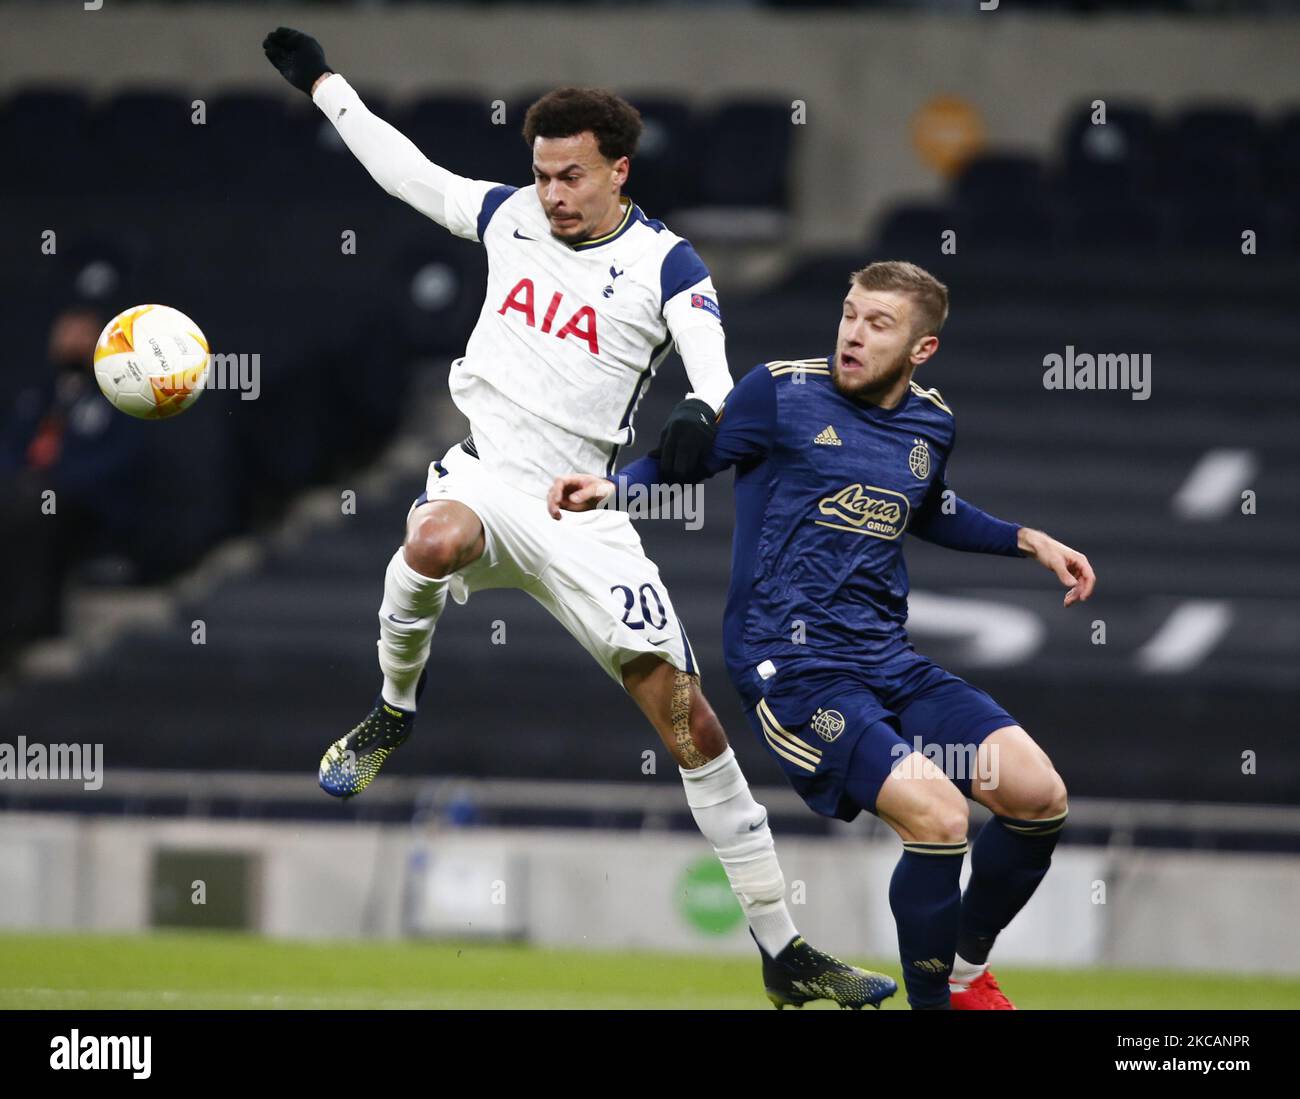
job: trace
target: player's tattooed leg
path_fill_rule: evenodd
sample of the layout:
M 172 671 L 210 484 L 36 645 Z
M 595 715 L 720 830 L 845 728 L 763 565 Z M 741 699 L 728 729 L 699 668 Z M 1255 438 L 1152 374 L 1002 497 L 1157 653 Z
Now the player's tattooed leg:
M 691 723 L 692 702 L 698 678 L 683 671 L 675 669 L 671 703 L 670 716 L 676 750 L 675 755 L 681 767 L 689 769 L 699 768 L 710 760 L 695 742 L 692 734 Z
M 762 954 L 764 983 L 769 997 L 777 1006 L 801 1005 L 811 999 L 826 998 L 848 1007 L 874 1006 L 897 989 L 893 980 L 849 967 L 814 949 L 801 938 L 785 904 L 785 886 L 765 808 L 755 800 L 719 720 L 700 689 L 698 676 L 679 670 L 653 654 L 644 654 L 623 665 L 623 682 L 677 762 L 688 805 L 699 830 L 714 849 Z
M 698 769 L 728 750 L 727 738 L 715 714 L 699 688 L 699 677 L 679 670 L 655 654 L 644 654 L 623 666 L 623 680 L 625 687 L 654 727 L 665 747 L 679 766 L 688 770 Z

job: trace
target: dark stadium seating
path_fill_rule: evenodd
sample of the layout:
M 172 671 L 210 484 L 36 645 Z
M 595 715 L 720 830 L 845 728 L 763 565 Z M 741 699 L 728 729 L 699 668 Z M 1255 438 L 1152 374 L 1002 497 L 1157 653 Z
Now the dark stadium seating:
M 120 91 L 96 110 L 93 127 L 92 152 L 96 185 L 111 193 L 166 194 L 188 193 L 198 189 L 204 147 L 201 140 L 201 128 L 192 123 L 192 98 L 178 90 L 149 89 Z
M 521 136 L 522 112 L 508 109 L 505 123 L 494 125 L 491 98 L 486 95 L 427 95 L 414 100 L 388 118 L 433 160 L 450 165 L 453 159 L 457 173 L 471 177 L 516 185 L 527 184 L 531 177 L 526 147 Z
M 265 194 L 268 176 L 279 179 L 284 167 L 282 156 L 291 143 L 286 105 L 282 96 L 256 91 L 233 90 L 210 97 L 206 103 L 206 119 L 201 158 L 200 185 L 206 193 L 221 195 Z
M 1294 112 L 1281 114 L 1270 124 L 1231 104 L 1203 104 L 1160 118 L 1137 103 L 1108 103 L 1105 125 L 1094 124 L 1091 104 L 1081 105 L 1063 128 L 1059 156 L 1042 163 L 1024 155 L 987 152 L 970 161 L 953 183 L 948 204 L 902 204 L 887 213 L 874 239 L 882 247 L 933 240 L 943 228 L 956 228 L 969 247 L 1019 253 L 1066 255 L 1137 249 L 1189 254 L 1241 249 L 1243 230 L 1256 232 L 1256 247 L 1275 256 L 1296 255 L 1300 248 L 1294 197 L 1296 172 L 1300 165 L 1300 121 Z
M 1067 121 L 1062 138 L 1062 186 L 1073 203 L 1109 206 L 1133 199 L 1150 189 L 1157 152 L 1155 119 L 1150 110 L 1140 105 L 1107 100 L 1104 126 L 1093 123 L 1094 109 L 1091 104 L 1081 105 Z
M 693 205 L 698 199 L 698 184 L 695 167 L 695 131 L 692 110 L 685 101 L 658 96 L 632 94 L 627 97 L 641 113 L 644 129 L 626 190 L 651 219 L 666 217 L 676 209 Z
M 932 248 L 945 231 L 959 229 L 957 213 L 952 207 L 944 203 L 931 202 L 925 203 L 908 202 L 892 207 L 881 220 L 874 242 L 881 255 L 900 256 L 909 254 L 918 249 Z
M 27 155 L 7 157 L 1 187 L 6 191 L 19 194 L 69 194 L 81 185 L 92 166 L 90 141 L 90 110 L 87 96 L 79 89 L 53 86 L 28 88 L 14 93 L 5 104 L 0 119 L 0 133 L 3 137 L 3 147 L 10 150 L 25 150 Z
M 1270 130 L 1268 136 L 1265 184 L 1271 194 L 1293 204 L 1300 198 L 1300 107 L 1281 113 Z
M 974 209 L 990 209 L 1011 208 L 1040 200 L 1045 194 L 1044 169 L 1037 159 L 1025 155 L 989 154 L 972 161 L 961 174 L 956 183 L 955 198 L 958 203 Z
M 1031 660 L 1000 667 L 973 664 L 962 640 L 919 631 L 916 646 L 994 693 L 1044 743 L 1077 795 L 1291 801 L 1300 778 L 1288 745 L 1300 689 L 1285 639 L 1300 629 L 1300 586 L 1293 580 L 1293 548 L 1300 539 L 1300 459 L 1291 415 L 1300 391 L 1289 364 L 1296 358 L 1294 267 L 1227 268 L 1154 258 L 1119 269 L 1105 257 L 1062 265 L 1023 258 L 1001 262 L 912 253 L 950 283 L 954 305 L 942 352 L 919 376 L 938 387 L 959 415 L 960 441 L 950 474 L 956 490 L 992 512 L 1046 528 L 1089 554 L 1103 582 L 1093 603 L 1066 613 L 1054 581 L 1035 565 L 908 544 L 914 591 L 1016 607 L 1040 620 L 1045 638 Z M 236 732 L 257 744 L 257 766 L 311 774 L 324 738 L 366 704 L 375 687 L 373 636 L 380 577 L 421 479 L 418 474 L 375 496 L 362 495 L 358 516 L 329 525 L 183 610 L 173 630 L 129 638 L 130 662 L 106 657 L 62 692 L 63 712 L 123 766 L 230 767 L 229 740 Z M 618 778 L 653 740 L 620 692 L 533 602 L 517 592 L 485 592 L 446 612 L 434 643 L 434 674 L 419 734 L 392 764 L 396 773 Z M 720 617 L 728 570 L 729 478 L 706 486 L 704 529 L 693 532 L 663 521 L 640 524 L 643 536 L 688 624 L 710 694 L 754 782 L 782 781 L 746 728 L 720 663 Z M 761 359 L 823 353 L 834 342 L 823 305 L 842 293 L 847 272 L 864 258 L 861 250 L 807 262 L 770 294 L 735 298 L 729 309 L 730 356 L 737 374 Z M 1211 445 L 1239 445 L 1261 453 L 1260 515 L 1198 523 L 1174 518 L 1168 503 L 1196 459 Z M 1041 386 L 1042 356 L 1069 341 L 1081 347 L 1147 350 L 1155 356 L 1153 397 L 1140 403 L 1123 393 L 1052 393 Z M 1137 655 L 1181 602 L 1216 599 L 1232 606 L 1233 627 L 1195 669 L 1162 675 L 1142 671 Z M 672 363 L 652 388 L 639 415 L 643 451 L 685 381 Z M 1224 363 L 1235 363 L 1247 325 L 1255 348 L 1249 388 L 1223 401 Z M 39 727 L 42 695 L 17 696 L 0 715 L 15 727 Z M 1247 779 L 1236 764 L 1243 744 L 1272 762 Z M 209 626 L 204 650 L 188 645 L 186 626 L 196 616 Z M 1097 619 L 1109 626 L 1105 647 L 1086 640 Z M 266 427 L 292 436 L 297 428 L 278 413 Z M 1254 720 L 1240 730 L 1238 708 L 1248 695 Z M 496 620 L 507 624 L 507 645 L 490 642 Z M 431 455 L 455 439 L 448 433 L 429 441 Z M 111 715 L 96 706 L 110 689 L 115 700 Z M 506 683 L 517 708 L 496 705 Z M 170 675 L 158 682 L 150 670 L 164 661 Z
M 1188 195 L 1209 200 L 1238 201 L 1252 197 L 1260 191 L 1262 182 L 1263 136 L 1260 121 L 1250 109 L 1220 105 L 1189 108 L 1177 113 L 1167 124 L 1162 146 L 1157 183 L 1161 190 L 1176 196 Z
M 457 240 L 441 234 L 428 234 L 428 239 L 397 254 L 381 293 L 397 310 L 396 332 L 401 342 L 400 353 L 409 358 L 420 356 L 455 356 L 463 350 L 464 334 L 473 327 L 482 304 L 486 264 L 482 250 L 471 243 Z
M 727 101 L 701 118 L 697 149 L 699 154 L 700 204 L 708 206 L 764 207 L 782 210 L 788 208 L 790 155 L 796 127 L 792 126 L 790 100 L 773 98 Z
M 1170 236 L 1169 215 L 1165 207 L 1152 201 L 1138 198 L 1127 200 L 1119 199 L 1108 205 L 1089 203 L 1070 207 L 1063 216 L 1062 232 L 1070 247 L 1083 252 L 1147 250 L 1164 248 Z
M 1021 251 L 1049 249 L 1054 246 L 1058 222 L 1042 166 L 1033 158 L 1019 155 L 993 154 L 973 160 L 956 180 L 953 197 L 955 219 L 952 225 L 959 229 L 959 247 L 984 251 L 995 249 Z
M 912 258 L 950 283 L 954 307 L 940 355 L 918 378 L 943 390 L 962 426 L 951 483 L 987 510 L 1046 528 L 1089 554 L 1103 581 L 1094 604 L 1065 613 L 1052 579 L 1034 565 L 908 545 L 914 589 L 931 595 L 992 601 L 1034 615 L 1046 632 L 1031 661 L 981 668 L 959 638 L 918 634 L 917 646 L 993 692 L 1034 732 L 1078 794 L 1294 802 L 1300 779 L 1290 743 L 1300 692 L 1293 653 L 1300 617 L 1293 549 L 1300 541 L 1300 449 L 1295 432 L 1298 291 L 1295 191 L 1300 158 L 1300 110 L 1251 123 L 1228 109 L 1198 107 L 1163 119 L 1137 105 L 1111 105 L 1105 137 L 1079 114 L 1064 127 L 1059 155 L 1044 163 L 1000 153 L 974 162 L 941 201 L 900 205 L 863 243 L 804 260 L 771 292 L 727 295 L 728 351 L 735 374 L 764 359 L 826 354 L 834 344 L 833 310 L 850 271 L 873 258 Z M 10 333 L 0 401 L 43 365 L 45 326 L 56 307 L 78 298 L 86 265 L 107 258 L 123 280 L 105 302 L 168 301 L 193 315 L 218 350 L 261 355 L 261 399 L 215 392 L 153 437 L 164 507 L 142 520 L 142 536 L 159 544 L 159 573 L 182 566 L 224 536 L 274 519 L 302 489 L 358 472 L 390 436 L 418 359 L 444 364 L 462 348 L 480 303 L 483 253 L 380 194 L 348 155 L 317 141 L 324 122 L 305 102 L 237 92 L 210 98 L 204 173 L 188 191 L 115 152 L 115 178 L 92 209 L 64 187 L 85 134 L 120 135 L 137 119 L 189 99 L 117 96 L 93 112 L 76 90 L 21 92 L 0 109 L 0 134 L 67 133 L 0 175 L 0 237 L 35 240 L 47 224 L 61 226 L 58 263 L 0 252 L 0 285 Z M 357 513 L 182 607 L 173 627 L 126 637 L 60 690 L 60 720 L 120 767 L 253 767 L 313 774 L 323 744 L 363 710 L 375 692 L 374 619 L 383 571 L 420 475 L 362 497 Z M 527 597 L 488 591 L 447 612 L 434 643 L 435 673 L 419 734 L 392 764 L 396 772 L 619 778 L 654 740 L 623 695 Z M 634 167 L 629 191 L 653 218 L 670 210 L 683 177 L 701 182 L 690 202 L 786 205 L 788 106 L 736 103 L 697 116 L 676 101 L 639 100 L 671 140 Z M 642 534 L 688 624 L 709 692 L 755 783 L 782 781 L 745 726 L 720 662 L 720 618 L 728 571 L 729 479 L 707 486 L 704 530 L 647 522 Z M 432 95 L 386 114 L 434 157 L 454 144 L 458 170 L 526 186 L 529 172 L 516 121 L 492 127 L 486 97 Z M 1199 523 L 1175 517 L 1170 501 L 1195 461 L 1212 446 L 1236 446 L 1261 454 L 1259 515 Z M 1065 347 L 1153 354 L 1154 397 L 1046 391 L 1042 358 Z M 1143 671 L 1137 655 L 1182 601 L 1207 598 L 1230 606 L 1233 625 L 1200 665 L 1169 675 Z M 31 732 L 47 728 L 48 684 L 34 684 L 0 701 L 0 727 Z M 670 363 L 641 407 L 636 452 L 645 451 L 686 379 Z M 1231 200 L 1211 203 L 1185 173 L 1202 169 L 1207 148 L 1221 158 Z M 1246 781 L 1235 763 L 1243 746 L 1277 761 Z M 1240 255 L 1240 229 L 1260 229 L 1259 256 Z M 939 253 L 939 232 L 958 228 L 958 256 Z M 208 646 L 189 644 L 188 622 L 207 621 Z M 1105 647 L 1085 641 L 1097 618 L 1110 629 Z M 684 159 L 675 142 L 699 137 L 700 160 Z M 456 440 L 453 430 L 429 437 L 430 457 Z M 508 644 L 490 644 L 494 620 L 507 623 Z M 340 251 L 343 230 L 357 233 L 356 255 Z M 231 755 L 233 740 L 254 746 L 256 757 Z M 1249 729 L 1239 727 L 1243 698 L 1255 716 Z M 516 707 L 497 706 L 505 684 Z

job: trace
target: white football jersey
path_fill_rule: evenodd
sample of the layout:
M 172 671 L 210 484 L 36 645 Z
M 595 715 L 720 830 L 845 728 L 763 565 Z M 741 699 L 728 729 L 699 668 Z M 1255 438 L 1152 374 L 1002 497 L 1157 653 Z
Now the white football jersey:
M 717 296 L 706 268 L 692 247 L 624 198 L 622 222 L 607 235 L 572 246 L 553 238 L 535 187 L 519 188 L 457 176 L 429 160 L 406 137 L 368 110 L 344 78 L 332 73 L 317 85 L 312 97 L 362 164 L 381 186 L 459 236 L 485 244 L 490 269 L 484 305 L 463 357 L 453 364 L 449 384 L 454 401 L 469 420 L 483 467 L 524 491 L 544 495 L 555 476 L 572 472 L 611 475 L 619 450 L 633 441 L 632 416 L 659 363 L 676 341 L 697 396 L 718 409 L 731 386 Z
M 489 268 L 485 301 L 463 357 L 454 362 L 450 376 L 451 397 L 469 421 L 478 452 L 486 468 L 524 490 L 544 495 L 556 475 L 569 472 L 612 474 L 619 449 L 633 442 L 632 417 L 656 369 L 681 332 L 700 325 L 721 326 L 717 296 L 708 272 L 691 245 L 624 198 L 624 217 L 616 229 L 604 236 L 571 246 L 554 238 L 536 190 L 455 177 L 446 188 L 444 217 L 452 233 L 485 244 Z

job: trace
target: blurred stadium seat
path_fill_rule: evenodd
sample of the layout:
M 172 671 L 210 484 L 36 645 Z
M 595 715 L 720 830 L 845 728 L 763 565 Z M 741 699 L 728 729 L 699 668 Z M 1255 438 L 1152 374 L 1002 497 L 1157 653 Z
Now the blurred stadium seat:
M 753 207 L 783 210 L 788 209 L 790 194 L 790 156 L 794 140 L 790 99 L 739 99 L 725 102 L 705 114 L 699 123 L 698 151 L 700 156 L 700 203 L 705 206 L 726 207 Z
M 1104 125 L 1094 124 L 1095 110 L 1091 104 L 1081 105 L 1067 120 L 1062 139 L 1063 159 L 1063 190 L 1070 201 L 1077 205 L 1110 206 L 1140 198 L 1148 192 L 1153 178 L 1156 150 L 1156 122 L 1150 110 L 1141 105 L 1107 100 Z
M 0 136 L 6 149 L 30 151 L 29 155 L 9 157 L 0 182 L 0 194 L 9 193 L 23 195 L 54 193 L 71 194 L 82 185 L 93 162 L 90 141 L 90 111 L 88 97 L 80 89 L 58 86 L 42 86 L 18 90 L 6 100 L 0 119 Z
M 435 94 L 419 97 L 387 118 L 435 161 L 449 149 L 454 149 L 458 173 L 469 177 L 515 185 L 525 185 L 531 180 L 526 151 L 520 132 L 523 115 L 520 106 L 506 112 L 506 124 L 494 125 L 491 100 L 488 96 Z
M 693 205 L 698 197 L 696 173 L 694 115 L 686 100 L 632 93 L 627 97 L 640 112 L 645 126 L 626 189 L 649 218 L 663 218 L 678 208 Z
M 150 88 L 119 91 L 96 109 L 93 124 L 92 154 L 97 185 L 110 193 L 147 194 L 177 194 L 195 190 L 203 174 L 205 148 L 198 139 L 198 128 L 191 123 L 191 99 L 179 90 Z

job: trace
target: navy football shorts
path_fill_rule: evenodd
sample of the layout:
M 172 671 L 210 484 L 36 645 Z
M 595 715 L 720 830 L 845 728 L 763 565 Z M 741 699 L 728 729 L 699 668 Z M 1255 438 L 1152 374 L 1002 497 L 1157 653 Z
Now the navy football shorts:
M 993 730 L 1019 724 L 990 695 L 910 650 L 876 667 L 832 663 L 811 657 L 781 660 L 765 679 L 754 670 L 750 684 L 737 684 L 743 696 L 753 697 L 755 684 L 762 695 L 745 713 L 753 728 L 809 807 L 821 815 L 852 821 L 862 809 L 873 813 L 879 790 L 895 765 L 915 750 L 927 755 L 969 798 L 972 779 L 979 777 L 976 748 Z

